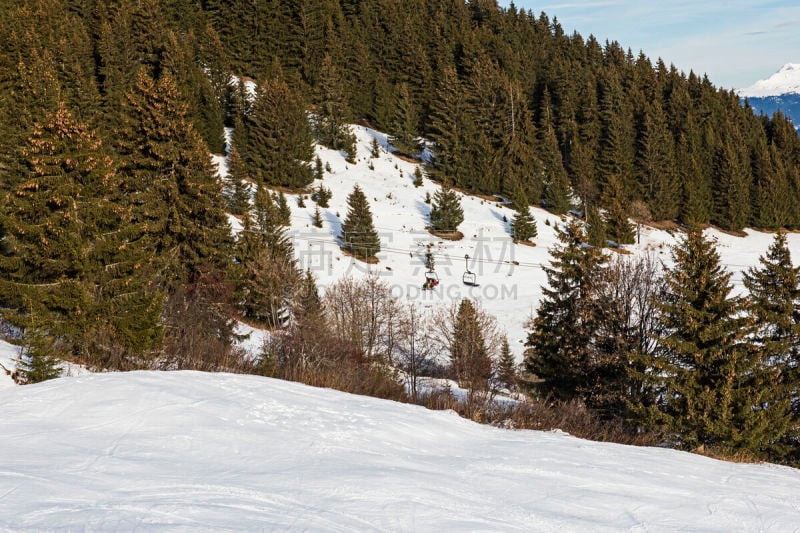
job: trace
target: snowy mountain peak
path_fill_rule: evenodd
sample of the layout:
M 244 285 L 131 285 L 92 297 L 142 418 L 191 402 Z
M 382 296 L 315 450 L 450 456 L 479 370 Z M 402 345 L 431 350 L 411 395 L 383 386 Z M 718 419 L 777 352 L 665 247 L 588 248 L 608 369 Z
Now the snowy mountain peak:
M 738 90 L 738 95 L 744 97 L 761 97 L 776 96 L 788 94 L 800 94 L 800 63 L 787 63 L 777 72 L 767 79 L 758 81 L 749 87 Z

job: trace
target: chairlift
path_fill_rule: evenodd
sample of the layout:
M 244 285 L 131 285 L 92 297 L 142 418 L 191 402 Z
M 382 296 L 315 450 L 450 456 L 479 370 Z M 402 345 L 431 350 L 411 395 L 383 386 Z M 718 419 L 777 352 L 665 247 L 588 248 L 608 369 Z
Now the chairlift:
M 426 254 L 426 266 L 428 269 L 425 273 L 425 281 L 423 285 L 423 290 L 433 290 L 439 283 L 439 279 L 437 274 L 434 269 L 434 262 L 432 253 L 429 250 Z
M 477 275 L 469 270 L 469 255 L 465 255 L 465 271 L 462 277 L 462 282 L 466 285 L 475 287 L 479 286 L 477 282 Z

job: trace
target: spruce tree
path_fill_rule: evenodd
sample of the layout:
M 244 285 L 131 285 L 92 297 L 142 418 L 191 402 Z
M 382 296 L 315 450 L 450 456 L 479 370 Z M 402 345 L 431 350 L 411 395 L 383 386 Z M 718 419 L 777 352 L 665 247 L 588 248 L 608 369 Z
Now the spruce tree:
M 252 215 L 246 215 L 243 230 L 240 234 L 236 247 L 236 254 L 240 275 L 240 287 L 242 311 L 246 317 L 271 327 L 278 327 L 284 325 L 291 305 L 292 296 L 299 280 L 300 274 L 297 267 L 292 244 L 280 222 L 279 210 L 268 190 L 261 186 L 257 191 Z
M 603 311 L 598 304 L 598 273 L 603 266 L 604 258 L 598 249 L 586 246 L 586 238 L 580 223 L 575 220 L 569 220 L 564 228 L 556 228 L 558 243 L 551 251 L 551 267 L 543 267 L 547 277 L 548 286 L 543 288 L 543 297 L 530 326 L 525 357 L 525 365 L 527 370 L 543 381 L 537 387 L 544 396 L 551 394 L 563 400 L 579 397 L 585 399 L 593 387 L 593 371 L 594 357 L 593 342 L 598 324 L 599 314 Z
M 478 319 L 478 313 L 472 301 L 466 298 L 461 301 L 458 309 L 453 327 L 450 349 L 451 366 L 460 385 L 467 387 L 471 390 L 484 390 L 487 386 L 487 381 L 492 373 L 492 362 L 487 349 L 485 338 Z
M 277 195 L 276 203 L 277 203 L 278 222 L 280 225 L 288 227 L 291 226 L 291 207 L 290 209 L 286 196 L 281 190 Z
M 158 259 L 158 284 L 170 290 L 189 282 L 198 271 L 224 272 L 228 268 L 232 243 L 225 213 L 225 201 L 220 184 L 211 166 L 207 148 L 186 117 L 186 107 L 175 84 L 166 73 L 157 82 L 141 69 L 137 75 L 136 87 L 127 95 L 124 129 L 119 133 L 122 171 L 126 178 L 125 188 L 127 197 L 133 206 L 132 221 L 143 229 L 143 238 Z
M 2 185 L 7 203 L 0 212 L 0 228 L 4 228 L 6 253 L 0 256 L 0 303 L 14 310 L 12 322 L 27 328 L 32 313 L 38 317 L 44 329 L 76 353 L 80 353 L 87 364 L 96 364 L 89 346 L 98 330 L 108 325 L 117 338 L 113 341 L 140 352 L 153 348 L 161 337 L 158 323 L 159 295 L 146 287 L 152 253 L 139 241 L 143 228 L 132 218 L 134 208 L 125 196 L 125 181 L 104 145 L 88 127 L 77 120 L 63 104 L 56 111 L 43 117 L 43 122 L 34 126 L 26 144 L 19 148 L 19 173 Z
M 635 236 L 634 229 L 628 218 L 627 206 L 621 184 L 614 176 L 610 176 L 603 195 L 606 211 L 604 219 L 606 231 L 608 238 L 615 241 L 619 244 L 631 244 L 635 242 Z
M 23 337 L 23 346 L 18 360 L 17 371 L 20 381 L 25 384 L 31 384 L 57 378 L 61 375 L 60 361 L 56 356 L 56 351 L 53 337 L 45 332 L 42 326 L 34 325 L 25 330 Z
M 314 135 L 320 143 L 329 148 L 336 150 L 344 150 L 349 153 L 355 151 L 355 136 L 350 130 L 348 123 L 351 117 L 349 106 L 346 99 L 344 83 L 341 72 L 335 63 L 331 55 L 326 54 L 322 60 L 320 84 L 316 96 L 316 114 L 314 120 Z
M 671 220 L 676 218 L 678 214 L 678 207 L 679 189 L 673 168 L 674 154 L 674 143 L 666 125 L 666 120 L 660 104 L 656 101 L 646 107 L 639 135 L 636 168 L 643 195 L 647 202 L 654 220 Z
M 536 222 L 530 212 L 530 208 L 527 197 L 521 187 L 518 188 L 513 201 L 513 207 L 515 212 L 510 225 L 512 234 L 512 238 L 516 241 L 527 241 L 531 238 L 537 236 Z
M 374 227 L 370 207 L 366 197 L 360 187 L 356 185 L 347 199 L 348 213 L 342 225 L 342 231 L 340 238 L 344 246 L 355 257 L 362 260 L 373 260 L 380 251 L 380 240 L 377 232 Z
M 724 271 L 713 243 L 698 230 L 692 230 L 672 250 L 674 265 L 665 275 L 666 295 L 656 304 L 663 332 L 658 339 L 661 349 L 656 359 L 654 371 L 660 380 L 662 409 L 667 418 L 667 427 L 686 449 L 711 446 L 724 447 L 732 446 L 738 439 L 736 434 L 743 426 L 736 416 L 745 416 L 745 412 L 753 407 L 754 396 L 741 380 L 750 370 L 743 340 L 747 332 L 745 319 L 740 316 L 741 299 L 730 296 L 730 274 Z
M 252 112 L 247 119 L 247 150 L 244 154 L 253 177 L 266 185 L 299 188 L 305 187 L 314 179 L 311 161 L 314 154 L 311 128 L 306 117 L 305 105 L 298 90 L 293 88 L 282 78 L 266 79 L 259 87 Z
M 604 248 L 607 244 L 606 224 L 598 210 L 595 206 L 590 205 L 587 210 L 587 214 L 586 218 L 588 239 L 588 244 L 598 248 Z
M 785 233 L 779 232 L 765 255 L 760 257 L 760 266 L 748 269 L 744 274 L 744 284 L 749 293 L 747 312 L 754 324 L 752 357 L 756 357 L 750 374 L 745 377 L 756 395 L 748 417 L 749 425 L 743 431 L 750 433 L 744 445 L 755 452 L 769 452 L 780 455 L 786 451 L 777 449 L 780 438 L 788 432 L 792 422 L 791 400 L 798 395 L 798 369 L 800 365 L 800 326 L 798 308 L 800 304 L 800 272 L 792 263 Z
M 458 227 L 464 220 L 463 210 L 460 204 L 460 197 L 457 192 L 445 185 L 434 194 L 430 217 L 431 224 L 434 230 L 438 231 L 451 233 L 457 231 Z
M 515 355 L 511 352 L 507 336 L 505 336 L 502 341 L 497 371 L 497 379 L 506 386 L 509 390 L 513 390 L 517 383 L 517 368 L 514 356 Z
M 568 212 L 570 205 L 570 193 L 569 180 L 563 162 L 556 133 L 551 120 L 551 109 L 548 104 L 549 100 L 545 100 L 545 107 L 542 111 L 542 118 L 540 122 L 539 132 L 540 136 L 539 143 L 539 158 L 543 166 L 544 176 L 544 197 L 548 209 L 557 214 Z
M 415 156 L 419 151 L 419 144 L 417 140 L 419 118 L 417 111 L 410 94 L 409 88 L 407 83 L 401 83 L 397 88 L 395 93 L 394 112 L 391 123 L 391 130 L 393 133 L 389 138 L 389 142 L 399 151 L 410 156 Z
M 323 227 L 323 223 L 321 213 L 318 205 L 316 208 L 315 206 L 315 211 L 312 217 L 312 225 L 318 228 L 322 228 Z
M 229 211 L 236 215 L 241 215 L 249 209 L 250 201 L 250 191 L 246 179 L 248 176 L 246 166 L 239 153 L 238 149 L 234 146 L 228 155 L 228 165 L 229 173 L 226 184 L 227 194 L 227 203 Z

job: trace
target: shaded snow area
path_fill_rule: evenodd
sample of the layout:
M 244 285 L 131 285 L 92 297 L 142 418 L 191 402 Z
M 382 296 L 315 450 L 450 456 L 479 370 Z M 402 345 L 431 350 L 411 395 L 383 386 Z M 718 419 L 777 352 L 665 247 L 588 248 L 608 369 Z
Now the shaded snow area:
M 767 79 L 758 81 L 749 87 L 738 90 L 737 93 L 742 97 L 760 97 L 777 96 L 789 94 L 800 94 L 800 63 L 788 63 L 777 72 Z
M 460 227 L 465 237 L 457 242 L 437 238 L 428 232 L 430 205 L 425 203 L 426 193 L 433 197 L 439 186 L 426 178 L 422 187 L 413 187 L 414 173 L 418 165 L 392 155 L 385 134 L 360 126 L 351 126 L 357 138 L 357 164 L 346 163 L 344 153 L 316 146 L 316 154 L 330 170 L 309 189 L 322 185 L 333 192 L 329 208 L 320 208 L 324 227 L 318 229 L 311 224 L 316 205 L 307 196 L 304 209 L 297 206 L 298 195 L 287 195 L 292 212 L 292 224 L 289 233 L 301 266 L 312 270 L 323 290 L 345 276 L 363 277 L 375 273 L 392 288 L 392 293 L 404 302 L 415 302 L 433 310 L 468 297 L 478 300 L 485 309 L 496 317 L 509 336 L 512 350 L 521 361 L 526 333 L 525 324 L 538 305 L 546 279 L 542 266 L 551 264 L 550 250 L 556 242 L 555 225 L 562 223 L 560 218 L 540 208 L 530 208 L 539 228 L 534 247 L 516 244 L 510 239 L 509 224 L 514 211 L 498 199 L 463 196 L 464 222 Z M 347 209 L 346 199 L 357 183 L 363 189 L 370 203 L 375 227 L 380 235 L 382 248 L 377 265 L 368 265 L 350 258 L 340 250 L 338 238 Z M 742 293 L 742 271 L 758 262 L 774 238 L 771 234 L 746 229 L 747 237 L 736 237 L 711 229 L 707 233 L 717 238 L 721 261 L 730 271 L 735 292 Z M 677 236 L 656 228 L 642 227 L 641 244 L 622 247 L 633 255 L 651 253 L 669 265 L 671 261 L 669 246 L 677 242 Z M 430 244 L 441 283 L 432 291 L 423 291 L 425 256 Z M 796 265 L 800 260 L 800 233 L 788 235 L 788 243 Z M 466 267 L 476 274 L 480 287 L 468 287 L 461 282 Z M 224 158 L 215 157 L 221 177 L 228 176 Z M 379 143 L 380 157 L 371 158 L 373 138 Z M 241 230 L 241 224 L 231 216 L 234 233 Z M 465 260 L 465 254 L 471 257 L 468 265 Z
M 259 377 L 191 372 L 136 372 L 89 375 L 0 391 L 0 530 L 104 530 L 477 531 L 791 531 L 800 525 L 800 471 L 785 467 L 726 463 L 682 452 L 584 441 L 562 433 L 503 430 L 473 423 L 453 414 Z

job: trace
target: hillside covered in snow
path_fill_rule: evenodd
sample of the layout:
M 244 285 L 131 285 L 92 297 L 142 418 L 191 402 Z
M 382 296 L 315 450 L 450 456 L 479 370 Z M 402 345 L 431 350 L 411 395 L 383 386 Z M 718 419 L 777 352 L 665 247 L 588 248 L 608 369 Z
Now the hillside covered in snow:
M 355 124 L 352 128 L 357 138 L 357 164 L 346 163 L 345 153 L 317 146 L 316 154 L 330 170 L 322 180 L 316 180 L 309 188 L 326 187 L 333 193 L 329 207 L 321 208 L 323 228 L 313 227 L 312 219 L 316 206 L 305 194 L 305 207 L 297 207 L 298 194 L 288 195 L 292 213 L 292 223 L 289 231 L 300 266 L 311 270 L 323 290 L 346 276 L 363 277 L 374 274 L 392 287 L 392 293 L 402 301 L 419 303 L 431 310 L 447 306 L 466 297 L 479 301 L 485 310 L 497 317 L 508 334 L 512 350 L 521 357 L 528 321 L 537 308 L 546 279 L 542 266 L 550 265 L 550 251 L 557 241 L 555 229 L 563 219 L 539 207 L 529 208 L 537 224 L 538 236 L 532 239 L 535 246 L 516 244 L 511 239 L 509 223 L 515 211 L 498 197 L 461 196 L 465 222 L 459 227 L 465 238 L 456 242 L 443 239 L 428 233 L 430 206 L 425 200 L 427 196 L 433 196 L 440 186 L 426 178 L 420 188 L 413 185 L 415 168 L 420 165 L 394 155 L 384 133 Z M 361 186 L 369 200 L 381 242 L 378 264 L 371 265 L 351 258 L 340 247 L 341 223 L 347 212 L 347 197 L 355 185 Z M 757 264 L 772 240 L 773 234 L 747 229 L 745 238 L 710 228 L 705 232 L 716 240 L 722 263 L 731 272 L 735 292 L 743 291 L 742 272 Z M 669 266 L 672 260 L 669 248 L 679 240 L 681 234 L 642 225 L 640 242 L 608 253 L 610 258 L 651 254 Z M 440 283 L 434 291 L 422 291 L 425 278 L 425 255 L 430 245 Z M 788 242 L 794 257 L 800 257 L 800 234 L 788 234 Z M 463 276 L 467 269 L 476 274 L 478 287 L 464 285 Z M 215 156 L 214 160 L 222 177 L 228 176 L 225 157 Z M 381 148 L 378 158 L 371 156 L 373 138 Z M 242 226 L 236 219 L 232 219 L 235 231 Z
M 190 372 L 131 372 L 65 378 L 0 392 L 0 530 L 10 530 L 297 531 L 678 531 L 793 531 L 800 520 L 800 471 L 778 466 L 727 463 L 675 451 L 588 442 L 562 433 L 502 430 L 466 421 L 449 412 L 441 412 L 260 377 Z

